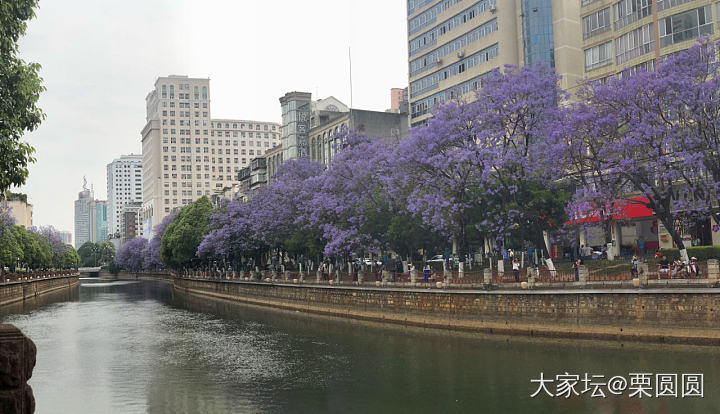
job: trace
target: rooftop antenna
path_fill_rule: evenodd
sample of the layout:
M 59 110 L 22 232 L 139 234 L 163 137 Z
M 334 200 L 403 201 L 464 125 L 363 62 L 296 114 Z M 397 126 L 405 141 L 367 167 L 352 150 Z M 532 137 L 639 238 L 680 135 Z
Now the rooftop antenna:
M 87 190 L 87 182 L 85 174 L 83 177 L 83 190 Z
M 353 95 L 352 74 L 352 68 L 351 49 L 349 45 L 348 49 L 349 59 L 349 72 L 350 92 L 350 107 L 352 110 L 353 104 Z

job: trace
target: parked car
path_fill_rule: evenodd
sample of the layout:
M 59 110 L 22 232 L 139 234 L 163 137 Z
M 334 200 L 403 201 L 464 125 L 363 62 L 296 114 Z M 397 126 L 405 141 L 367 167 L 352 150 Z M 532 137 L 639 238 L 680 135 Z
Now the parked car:
M 441 263 L 445 261 L 445 259 L 443 255 L 436 255 L 431 258 L 432 259 L 427 260 L 428 263 Z
M 430 259 L 425 262 L 432 263 L 441 263 L 445 261 L 445 259 L 444 255 L 435 255 Z M 457 255 L 452 255 L 450 258 L 451 261 L 456 264 L 460 261 Z
M 364 264 L 367 266 L 372 266 L 374 261 L 370 258 L 357 258 L 353 260 L 353 263 L 357 265 Z M 382 265 L 382 262 L 378 260 L 377 259 L 374 263 L 375 266 L 379 266 Z

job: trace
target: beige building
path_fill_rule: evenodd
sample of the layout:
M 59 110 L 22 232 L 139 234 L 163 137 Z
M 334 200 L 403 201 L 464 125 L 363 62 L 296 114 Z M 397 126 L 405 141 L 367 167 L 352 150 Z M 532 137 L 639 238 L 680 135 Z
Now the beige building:
M 144 237 L 151 237 L 153 226 L 158 224 L 170 211 L 188 204 L 204 195 L 210 196 L 234 185 L 237 181 L 237 172 L 248 164 L 255 155 L 263 153 L 280 142 L 280 127 L 279 123 L 231 119 L 212 119 L 209 79 L 172 75 L 156 79 L 154 88 L 146 97 L 146 124 L 142 131 L 143 201 L 141 216 Z
M 701 37 L 719 38 L 713 22 L 720 22 L 720 2 L 712 0 L 581 0 L 581 10 L 585 75 L 590 79 L 600 79 L 626 71 L 653 70 L 663 56 L 691 47 Z
M 32 216 L 33 206 L 27 203 L 27 196 L 24 194 L 9 194 L 7 200 L 7 204 L 10 210 L 11 217 L 15 220 L 15 224 L 22 226 L 28 230 L 32 225 Z
M 557 73 L 563 76 L 561 87 L 572 88 L 583 75 L 581 26 L 579 21 L 580 0 L 476 0 L 472 1 L 450 0 L 408 0 L 408 32 L 410 121 L 413 126 L 424 122 L 430 115 L 435 105 L 451 99 L 472 99 L 474 91 L 482 87 L 483 80 L 494 70 L 509 64 L 520 66 L 542 62 L 554 68 Z

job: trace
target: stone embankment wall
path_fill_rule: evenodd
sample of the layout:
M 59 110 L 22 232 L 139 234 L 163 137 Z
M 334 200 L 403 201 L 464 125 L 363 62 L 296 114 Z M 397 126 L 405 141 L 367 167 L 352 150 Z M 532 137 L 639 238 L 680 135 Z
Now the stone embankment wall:
M 0 285 L 0 306 L 29 299 L 49 292 L 78 285 L 79 281 L 79 274 L 69 275 L 28 280 L 8 282 Z
M 256 305 L 342 317 L 428 327 L 492 333 L 558 337 L 564 337 L 720 345 L 720 289 L 635 289 L 540 291 L 472 291 L 432 289 L 404 289 L 339 286 L 318 286 L 240 281 L 189 279 L 175 279 L 174 287 L 184 292 Z

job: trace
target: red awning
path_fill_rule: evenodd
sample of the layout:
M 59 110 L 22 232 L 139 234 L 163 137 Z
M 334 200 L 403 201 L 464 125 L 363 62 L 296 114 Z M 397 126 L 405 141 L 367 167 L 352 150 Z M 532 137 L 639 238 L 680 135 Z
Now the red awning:
M 619 210 L 612 219 L 617 220 L 623 220 L 648 217 L 652 217 L 654 215 L 652 210 L 645 205 L 640 203 L 646 203 L 650 200 L 645 197 L 635 197 L 630 200 L 620 200 L 616 201 Z M 600 222 L 600 215 L 599 211 L 595 211 L 587 215 L 563 223 L 566 225 L 596 222 Z

